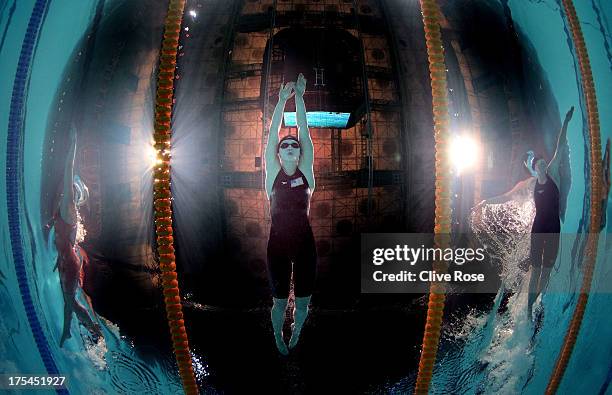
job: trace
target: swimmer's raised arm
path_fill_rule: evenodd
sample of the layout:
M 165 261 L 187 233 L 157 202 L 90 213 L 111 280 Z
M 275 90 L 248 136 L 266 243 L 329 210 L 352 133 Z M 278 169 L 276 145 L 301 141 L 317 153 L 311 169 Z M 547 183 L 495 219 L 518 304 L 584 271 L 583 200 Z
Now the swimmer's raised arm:
M 314 146 L 310 135 L 307 121 L 307 117 L 303 95 L 304 95 L 306 87 L 306 80 L 300 72 L 295 86 L 296 98 L 295 96 L 296 108 L 296 121 L 298 128 L 298 136 L 301 148 L 301 155 L 299 163 L 299 167 L 302 172 L 307 178 L 311 191 L 314 190 L 315 184 L 313 167 L 314 157 Z
M 265 148 L 264 156 L 265 160 L 266 190 L 267 194 L 269 195 L 274 178 L 280 170 L 280 163 L 277 154 L 277 146 L 279 142 L 279 133 L 285 106 L 288 99 L 292 97 L 295 84 L 294 82 L 289 82 L 285 84 L 281 84 L 279 92 L 279 100 L 275 107 L 270 125 L 267 142 Z
M 511 200 L 524 201 L 529 198 L 530 194 L 529 192 L 531 191 L 535 183 L 536 179 L 535 177 L 531 177 L 527 179 L 522 181 L 521 181 L 514 186 L 511 190 L 501 195 L 484 200 L 477 204 L 476 207 L 479 207 L 485 204 L 502 204 L 507 202 Z
M 547 171 L 553 179 L 558 186 L 559 184 L 559 165 L 564 151 L 569 148 L 568 146 L 566 134 L 568 125 L 573 115 L 574 107 L 572 106 L 568 111 L 564 120 L 563 124 L 559 133 L 556 148 L 553 157 L 548 165 Z
M 288 99 L 292 97 L 294 93 L 292 91 L 295 85 L 293 81 L 280 86 L 279 95 L 279 100 L 276 106 L 271 120 L 266 148 L 266 160 L 271 159 L 277 160 L 276 151 L 277 145 L 279 141 L 279 133 L 285 106 Z

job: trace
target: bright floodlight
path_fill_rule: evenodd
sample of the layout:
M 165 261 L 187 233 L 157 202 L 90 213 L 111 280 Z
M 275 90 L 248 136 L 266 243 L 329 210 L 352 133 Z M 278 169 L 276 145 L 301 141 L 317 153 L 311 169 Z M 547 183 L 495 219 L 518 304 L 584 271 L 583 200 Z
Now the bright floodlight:
M 456 136 L 452 142 L 450 154 L 453 165 L 460 174 L 464 170 L 472 168 L 477 162 L 479 155 L 479 150 L 477 144 L 471 137 L 463 136 Z
M 195 18 L 197 16 L 196 11 L 192 10 L 190 10 L 189 13 L 191 17 Z
M 150 167 L 154 167 L 157 163 L 158 165 L 157 150 L 152 145 L 148 145 L 147 149 L 145 150 L 147 159 Z

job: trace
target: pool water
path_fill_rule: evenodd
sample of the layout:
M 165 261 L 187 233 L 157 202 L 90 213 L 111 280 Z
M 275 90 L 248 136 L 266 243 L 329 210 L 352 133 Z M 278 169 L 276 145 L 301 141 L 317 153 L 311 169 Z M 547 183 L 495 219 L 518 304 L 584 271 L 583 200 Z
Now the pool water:
M 0 145 L 0 172 L 8 177 L 0 179 L 0 194 L 7 203 L 7 210 L 0 210 L 0 234 L 3 253 L 0 268 L 0 374 L 58 374 L 67 376 L 66 392 L 78 394 L 152 393 L 173 394 L 182 392 L 175 362 L 166 345 L 158 350 L 138 343 L 116 324 L 100 316 L 104 337 L 96 340 L 73 318 L 72 338 L 59 348 L 63 317 L 63 297 L 57 273 L 53 271 L 57 256 L 52 233 L 46 238 L 40 212 L 43 192 L 45 144 L 56 99 L 66 82 L 66 66 L 81 55 L 76 49 L 101 8 L 107 13 L 124 1 L 102 1 L 0 0 L 0 93 L 0 119 L 2 139 L 8 143 Z M 491 394 L 502 393 L 538 394 L 544 392 L 568 327 L 581 284 L 580 266 L 589 210 L 583 204 L 588 195 L 585 133 L 586 111 L 579 85 L 577 60 L 569 40 L 568 27 L 561 15 L 558 0 L 500 0 L 510 10 L 515 27 L 529 40 L 550 86 L 560 114 L 573 105 L 577 108 L 568 130 L 572 177 L 558 261 L 551 276 L 551 287 L 572 291 L 545 294 L 536 304 L 536 324 L 525 315 L 527 278 L 517 266 L 529 247 L 525 240 L 501 241 L 496 249 L 502 263 L 502 289 L 486 302 L 459 314 L 447 311 L 431 387 L 431 393 Z M 578 339 L 558 393 L 612 394 L 612 236 L 612 220 L 600 235 L 592 290 Z M 327 350 L 320 346 L 303 358 L 313 365 L 300 366 L 301 356 L 286 366 L 264 352 L 263 362 L 275 360 L 272 367 L 253 366 L 253 374 L 241 370 L 247 366 L 237 361 L 240 370 L 219 372 L 230 363 L 212 365 L 210 354 L 219 358 L 225 339 L 196 342 L 192 350 L 194 367 L 202 393 L 247 392 L 250 379 L 261 378 L 254 387 L 265 386 L 270 379 L 270 392 L 323 392 L 324 384 L 314 384 L 317 359 L 325 359 Z M 593 71 L 600 116 L 602 143 L 612 135 L 612 2 L 604 0 L 575 0 Z M 414 369 L 385 377 L 381 367 L 369 382 L 367 369 L 338 358 L 347 368 L 338 367 L 338 382 L 328 386 L 338 392 L 411 393 L 416 379 L 414 350 L 408 350 L 405 363 Z M 253 350 L 266 348 L 267 307 L 259 306 L 248 313 L 201 313 L 217 323 L 208 325 L 204 319 L 193 324 L 200 332 L 219 337 L 229 333 L 240 338 L 241 330 L 226 331 L 223 320 L 234 326 L 241 325 L 241 314 L 249 317 L 244 325 L 259 334 L 246 335 L 263 342 Z M 490 208 L 488 226 L 503 226 L 510 235 L 527 231 L 533 206 L 509 206 Z M 315 322 L 341 338 L 343 325 L 368 326 L 376 315 L 370 311 L 342 320 L 347 311 L 320 310 Z M 339 349 L 359 360 L 359 336 L 368 334 L 363 328 L 347 338 L 358 343 L 350 345 L 340 342 Z M 409 313 L 395 319 L 394 336 L 400 337 L 402 325 L 411 326 Z M 163 324 L 147 329 L 163 338 L 166 328 Z M 236 346 L 230 346 L 232 358 L 241 358 Z M 384 352 L 370 350 L 362 356 L 377 355 L 384 358 Z M 79 111 L 79 107 L 67 105 L 58 111 Z M 313 328 L 310 332 L 324 338 L 327 332 Z M 472 224 L 472 230 L 486 231 L 482 224 Z M 193 301 L 190 315 L 195 316 L 199 306 Z M 421 302 L 410 308 L 426 309 Z M 612 203 L 604 208 L 612 216 Z M 350 385 L 350 380 L 359 381 L 361 386 Z M 85 298 L 79 294 L 80 303 L 87 305 Z M 401 353 L 390 358 L 399 362 Z M 333 369 L 328 360 L 322 366 Z M 256 364 L 255 357 L 244 357 Z M 279 370 L 265 377 L 270 369 Z M 332 340 L 322 343 L 334 347 Z M 383 329 L 375 335 L 384 336 Z

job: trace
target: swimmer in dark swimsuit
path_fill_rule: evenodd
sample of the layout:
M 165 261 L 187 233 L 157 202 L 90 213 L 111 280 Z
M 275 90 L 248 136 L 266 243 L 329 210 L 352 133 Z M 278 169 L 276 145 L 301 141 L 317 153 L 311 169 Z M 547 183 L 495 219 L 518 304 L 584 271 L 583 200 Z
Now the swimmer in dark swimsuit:
M 315 187 L 315 182 L 313 169 L 314 149 L 307 124 L 305 105 L 303 97 L 307 85 L 304 76 L 300 74 L 296 83 L 289 82 L 280 88 L 279 99 L 273 114 L 267 144 L 265 150 L 265 190 L 270 202 L 271 217 L 272 221 L 267 251 L 268 267 L 273 296 L 273 306 L 271 310 L 271 319 L 277 348 L 281 354 L 286 355 L 297 343 L 304 323 L 308 314 L 308 307 L 313 289 L 316 271 L 316 253 L 314 239 L 308 216 L 310 199 Z M 299 136 L 286 136 L 279 141 L 280 126 L 285 104 L 295 93 L 296 115 Z M 293 275 L 295 302 L 291 337 L 288 348 L 284 341 L 282 332 L 288 300 L 292 271 Z
M 523 200 L 532 195 L 535 202 L 536 213 L 531 231 L 531 246 L 530 257 L 532 269 L 530 278 L 528 302 L 528 318 L 532 317 L 532 307 L 538 295 L 546 288 L 551 270 L 555 263 L 558 252 L 560 229 L 559 196 L 560 184 L 559 165 L 565 152 L 569 149 L 566 138 L 567 126 L 573 115 L 574 106 L 567 113 L 559 135 L 555 152 L 551 161 L 547 164 L 543 158 L 535 157 L 531 164 L 534 177 L 520 182 L 510 191 L 503 195 L 480 202 L 475 208 L 479 208 L 485 204 L 501 204 L 511 200 Z M 534 191 L 531 195 L 528 191 Z
M 85 308 L 76 299 L 76 293 L 77 287 L 82 287 L 83 279 L 83 263 L 87 264 L 88 260 L 86 253 L 77 243 L 77 226 L 78 220 L 77 203 L 83 203 L 75 198 L 74 181 L 74 163 L 76 148 L 76 130 L 72 129 L 70 133 L 70 147 L 66 161 L 63 185 L 63 191 L 59 207 L 53 218 L 53 224 L 55 228 L 55 244 L 58 254 L 56 266 L 60 274 L 60 281 L 64 298 L 64 323 L 62 336 L 60 342 L 60 348 L 67 339 L 71 337 L 70 330 L 73 312 L 76 313 L 78 319 L 91 333 L 98 336 L 102 335 L 99 325 L 93 322 Z

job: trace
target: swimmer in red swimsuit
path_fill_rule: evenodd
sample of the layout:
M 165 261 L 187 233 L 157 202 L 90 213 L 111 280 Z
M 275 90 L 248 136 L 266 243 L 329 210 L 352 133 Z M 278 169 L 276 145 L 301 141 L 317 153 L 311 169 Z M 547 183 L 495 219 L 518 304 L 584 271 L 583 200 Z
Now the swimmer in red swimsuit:
M 85 252 L 77 243 L 77 224 L 78 220 L 77 207 L 73 182 L 74 162 L 76 147 L 76 130 L 72 128 L 70 136 L 70 147 L 66 161 L 63 185 L 63 190 L 59 207 L 52 220 L 55 228 L 55 245 L 58 252 L 56 267 L 59 271 L 64 300 L 64 325 L 60 344 L 61 348 L 65 340 L 71 337 L 70 329 L 72 318 L 72 312 L 76 313 L 78 319 L 93 335 L 102 336 L 100 326 L 93 322 L 84 306 L 79 303 L 76 298 L 76 289 L 83 286 L 83 263 L 88 264 L 88 258 Z

